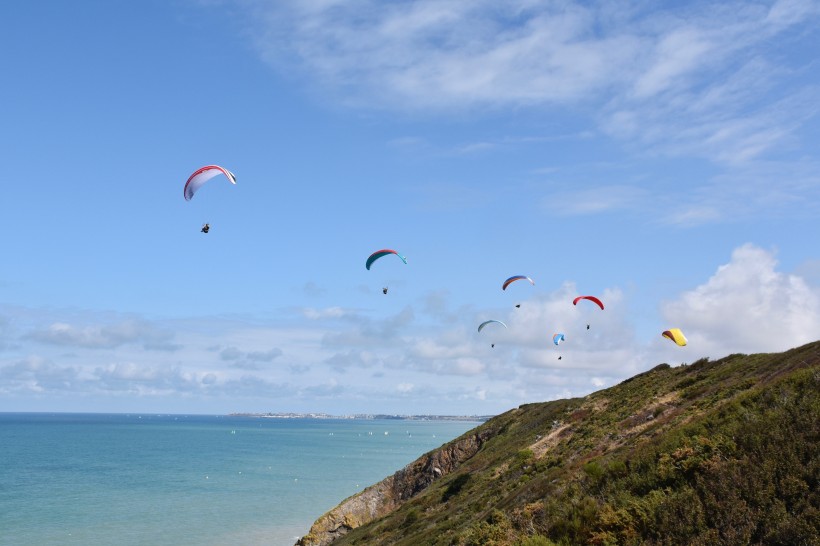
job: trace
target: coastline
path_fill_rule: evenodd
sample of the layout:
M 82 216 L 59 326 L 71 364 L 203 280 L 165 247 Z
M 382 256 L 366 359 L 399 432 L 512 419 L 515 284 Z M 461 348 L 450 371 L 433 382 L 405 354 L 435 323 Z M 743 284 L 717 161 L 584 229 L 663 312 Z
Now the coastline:
M 265 418 L 274 419 L 327 419 L 350 420 L 391 420 L 414 421 L 442 421 L 475 422 L 482 423 L 496 416 L 493 415 L 408 415 L 386 414 L 363 414 L 335 415 L 322 413 L 267 412 L 269 413 L 231 413 L 226 416 L 231 417 Z

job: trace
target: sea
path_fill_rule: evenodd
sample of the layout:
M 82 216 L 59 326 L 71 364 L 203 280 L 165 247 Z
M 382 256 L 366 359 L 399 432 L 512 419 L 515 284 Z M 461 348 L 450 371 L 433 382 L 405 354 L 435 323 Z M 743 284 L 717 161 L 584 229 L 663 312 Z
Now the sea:
M 307 532 L 314 521 L 346 498 L 387 477 L 425 453 L 477 426 L 479 422 L 436 420 L 278 418 L 232 416 L 120 414 L 0 413 L 0 546 L 57 545 L 250 545 L 291 546 Z

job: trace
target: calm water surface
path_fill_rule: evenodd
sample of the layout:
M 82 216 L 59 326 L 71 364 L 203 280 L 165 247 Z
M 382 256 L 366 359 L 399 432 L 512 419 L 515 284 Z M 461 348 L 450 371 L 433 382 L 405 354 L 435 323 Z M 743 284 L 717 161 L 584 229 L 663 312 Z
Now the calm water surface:
M 292 545 L 297 537 L 306 533 L 313 521 L 344 499 L 396 471 L 419 456 L 477 426 L 476 422 L 314 419 L 269 419 L 245 417 L 84 414 L 0 414 L 0 545 L 211 545 L 234 544 L 257 545 Z

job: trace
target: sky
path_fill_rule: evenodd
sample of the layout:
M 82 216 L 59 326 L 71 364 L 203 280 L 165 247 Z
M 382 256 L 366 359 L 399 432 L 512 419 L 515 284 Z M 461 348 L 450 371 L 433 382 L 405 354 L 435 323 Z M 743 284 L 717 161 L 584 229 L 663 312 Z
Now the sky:
M 0 189 L 0 411 L 193 413 L 294 412 L 491 415 L 528 403 L 587 395 L 665 362 L 674 365 L 731 354 L 781 351 L 820 339 L 820 5 L 818 0 L 649 2 L 642 1 L 278 0 L 36 0 L 0 3 L 0 69 Z M 195 169 L 212 163 L 228 168 L 238 179 L 213 178 L 186 202 L 182 187 Z M 681 328 L 690 343 L 681 348 L 660 335 L 671 327 Z M 386 247 L 407 257 L 386 256 L 365 269 L 367 256 Z M 571 302 L 578 295 L 597 295 L 606 309 Z M 503 289 L 502 282 L 513 274 L 532 278 Z M 560 347 L 551 342 L 557 332 L 566 334 Z

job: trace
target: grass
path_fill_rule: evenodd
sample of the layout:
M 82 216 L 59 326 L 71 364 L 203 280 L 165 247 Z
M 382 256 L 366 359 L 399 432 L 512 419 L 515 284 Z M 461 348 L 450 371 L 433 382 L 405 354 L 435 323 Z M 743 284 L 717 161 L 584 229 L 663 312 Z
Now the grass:
M 333 544 L 548 546 L 570 544 L 820 544 L 820 456 L 820 342 L 778 354 L 732 355 L 716 361 L 701 359 L 687 366 L 673 367 L 663 364 L 609 388 L 581 398 L 523 405 L 485 423 L 478 428 L 491 434 L 480 450 L 452 473 L 437 480 L 391 514 L 348 533 Z

